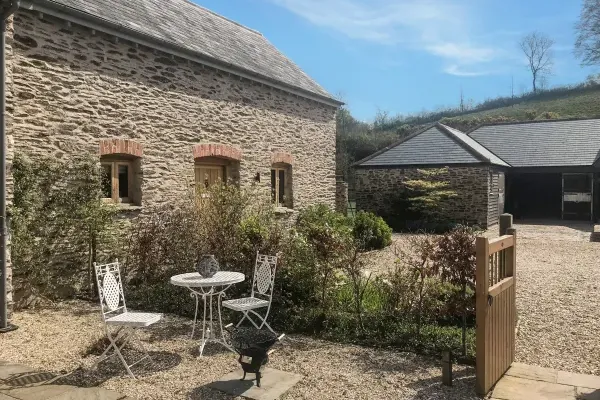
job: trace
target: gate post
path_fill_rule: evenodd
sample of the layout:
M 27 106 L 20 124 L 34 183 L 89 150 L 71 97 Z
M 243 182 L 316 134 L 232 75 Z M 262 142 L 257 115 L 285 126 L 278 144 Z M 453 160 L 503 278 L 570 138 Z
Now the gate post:
M 510 213 L 505 213 L 500 215 L 499 222 L 499 235 L 502 236 L 508 234 L 507 230 L 512 227 L 513 223 L 513 217 Z
M 486 356 L 486 341 L 489 335 L 489 327 L 487 321 L 488 306 L 489 274 L 489 240 L 484 237 L 477 237 L 476 240 L 476 333 L 476 390 L 478 394 L 483 395 L 487 394 L 486 390 L 487 386 L 487 370 L 486 365 L 489 361 Z

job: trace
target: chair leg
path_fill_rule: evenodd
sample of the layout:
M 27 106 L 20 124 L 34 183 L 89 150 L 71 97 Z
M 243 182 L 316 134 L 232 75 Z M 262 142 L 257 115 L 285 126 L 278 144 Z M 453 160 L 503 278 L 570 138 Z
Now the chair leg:
M 262 329 L 264 325 L 265 326 L 272 332 L 275 333 L 275 332 L 266 321 L 266 319 L 268 315 L 263 318 L 261 315 L 256 312 L 252 310 L 249 310 L 249 312 L 253 313 L 261 322 L 260 326 L 254 325 L 258 328 L 256 329 Z M 248 318 L 250 319 L 249 315 Z
M 125 345 L 129 336 L 128 334 L 124 342 L 120 347 L 116 345 L 115 341 L 110 334 L 107 334 L 108 337 L 112 347 L 114 348 L 115 352 L 120 359 L 122 363 L 125 367 L 130 377 L 134 379 L 136 378 L 134 374 L 132 372 L 129 365 L 127 363 L 121 352 L 121 350 Z
M 247 311 L 246 313 L 246 317 L 252 324 L 256 329 L 260 329 L 258 324 L 252 319 L 248 313 Z
M 243 312 L 243 317 L 236 325 L 236 327 L 239 327 L 243 321 L 247 318 L 247 312 Z
M 146 347 L 139 336 L 137 328 L 132 330 L 132 335 L 136 340 L 139 346 L 144 354 L 144 358 L 148 358 L 152 363 L 153 361 L 153 360 L 148 351 Z

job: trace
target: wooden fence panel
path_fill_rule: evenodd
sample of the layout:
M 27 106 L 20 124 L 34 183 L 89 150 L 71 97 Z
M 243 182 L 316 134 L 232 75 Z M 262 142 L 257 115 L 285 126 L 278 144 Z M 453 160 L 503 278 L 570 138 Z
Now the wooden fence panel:
M 478 394 L 485 395 L 508 369 L 514 360 L 515 352 L 516 298 L 516 230 L 511 229 L 511 233 L 492 240 L 484 237 L 478 237 L 476 243 L 477 268 L 476 273 L 476 387 Z

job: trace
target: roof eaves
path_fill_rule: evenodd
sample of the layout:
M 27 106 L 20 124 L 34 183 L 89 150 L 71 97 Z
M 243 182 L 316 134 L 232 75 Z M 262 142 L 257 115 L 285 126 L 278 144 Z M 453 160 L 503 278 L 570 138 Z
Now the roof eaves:
M 400 139 L 384 148 L 379 150 L 368 156 L 351 164 L 350 167 L 360 167 L 362 163 L 366 162 L 391 149 L 419 135 L 426 131 L 435 126 L 435 124 L 431 124 L 423 129 L 405 137 Z
M 336 99 L 295 86 L 286 83 L 254 72 L 246 69 L 191 50 L 170 41 L 163 40 L 136 30 L 112 22 L 100 17 L 55 2 L 51 0 L 21 0 L 21 8 L 36 11 L 62 19 L 131 41 L 152 48 L 212 67 L 292 94 L 334 107 L 339 107 L 345 104 Z

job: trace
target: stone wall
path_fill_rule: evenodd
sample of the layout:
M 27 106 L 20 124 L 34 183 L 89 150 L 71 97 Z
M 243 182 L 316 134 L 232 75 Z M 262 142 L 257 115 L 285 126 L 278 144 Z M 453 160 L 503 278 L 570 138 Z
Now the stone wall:
M 293 203 L 296 209 L 317 202 L 335 205 L 335 108 L 304 99 L 200 65 L 127 42 L 75 25 L 69 26 L 63 21 L 19 10 L 15 17 L 14 48 L 14 99 L 10 105 L 14 121 L 12 128 L 16 150 L 60 157 L 68 153 L 98 153 L 99 144 L 102 139 L 131 138 L 144 146 L 142 162 L 144 208 L 180 199 L 194 179 L 194 144 L 221 144 L 240 150 L 240 184 L 252 184 L 258 172 L 265 191 L 270 191 L 270 170 L 273 152 L 293 155 Z
M 476 223 L 484 227 L 488 225 L 488 184 L 489 166 L 473 166 L 471 167 L 449 167 L 447 175 L 438 177 L 449 182 L 451 189 L 457 191 L 457 196 L 443 202 L 442 207 L 450 220 L 459 222 Z M 357 210 L 371 211 L 383 216 L 390 215 L 395 201 L 405 189 L 402 181 L 421 178 L 416 168 L 357 168 L 355 172 L 355 193 Z
M 294 208 L 299 209 L 317 202 L 335 205 L 335 108 L 296 96 L 192 62 L 172 56 L 45 15 L 19 10 L 14 16 L 14 31 L 9 31 L 7 51 L 9 159 L 14 151 L 60 158 L 70 154 L 100 154 L 100 143 L 117 139 L 127 139 L 144 147 L 140 159 L 141 211 L 127 211 L 128 216 L 147 211 L 153 207 L 183 199 L 194 180 L 194 149 L 208 149 L 207 145 L 225 146 L 239 153 L 239 181 L 242 186 L 256 184 L 264 189 L 265 197 L 270 195 L 270 171 L 272 160 L 289 154 L 285 161 L 292 162 Z
M 336 211 L 345 214 L 347 213 L 348 203 L 348 183 L 341 181 L 336 181 Z

